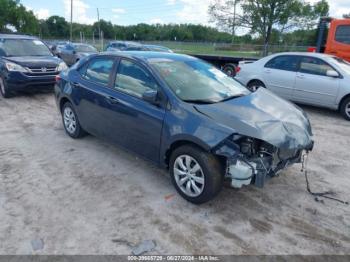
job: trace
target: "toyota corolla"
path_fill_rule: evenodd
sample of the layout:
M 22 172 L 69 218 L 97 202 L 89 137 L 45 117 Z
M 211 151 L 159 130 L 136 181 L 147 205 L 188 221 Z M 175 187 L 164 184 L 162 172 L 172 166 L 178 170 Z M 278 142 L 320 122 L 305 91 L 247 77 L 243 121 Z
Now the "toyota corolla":
M 55 87 L 56 102 L 62 115 L 63 125 L 67 134 L 73 138 L 78 138 L 87 133 L 97 136 L 119 145 L 169 170 L 173 184 L 180 195 L 189 201 L 198 204 L 208 201 L 219 193 L 225 179 L 230 180 L 232 187 L 239 188 L 250 183 L 261 188 L 267 179 L 275 175 L 292 164 L 301 162 L 303 154 L 313 149 L 312 131 L 309 120 L 304 112 L 292 104 L 264 89 L 252 92 L 211 65 L 190 56 L 169 53 L 149 52 L 125 52 L 93 55 L 81 60 L 68 71 L 61 72 Z

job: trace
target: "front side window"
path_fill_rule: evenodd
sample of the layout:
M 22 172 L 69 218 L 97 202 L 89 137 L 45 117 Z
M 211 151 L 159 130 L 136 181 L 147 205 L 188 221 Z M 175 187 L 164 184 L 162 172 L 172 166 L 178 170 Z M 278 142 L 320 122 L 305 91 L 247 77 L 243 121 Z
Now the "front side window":
M 350 44 L 350 25 L 339 25 L 336 30 L 335 39 L 336 41 L 341 43 Z
M 120 63 L 117 71 L 117 75 L 115 83 L 115 87 L 116 89 L 127 93 L 134 96 L 141 98 L 146 91 L 151 90 L 157 90 L 158 86 L 151 75 L 145 70 L 140 66 L 128 60 L 123 59 Z
M 95 59 L 90 62 L 86 69 L 85 73 L 83 73 L 83 77 L 88 80 L 91 81 L 104 85 L 108 85 L 113 66 L 114 62 L 114 60 L 110 58 L 98 58 L 100 59 Z
M 190 60 L 180 61 L 168 59 L 152 59 L 150 62 L 173 91 L 180 99 L 186 102 L 201 103 L 215 103 L 241 96 L 246 95 L 250 93 L 245 87 L 235 80 L 213 66 L 200 60 Z
M 298 56 L 280 56 L 273 58 L 268 62 L 265 65 L 266 68 L 277 69 L 281 70 L 290 71 L 296 72 L 298 68 L 299 58 Z
M 0 39 L 0 53 L 4 56 L 10 57 L 17 56 L 52 56 L 52 54 L 48 47 L 41 41 L 36 39 Z
M 318 75 L 325 76 L 327 75 L 327 71 L 330 70 L 334 71 L 334 70 L 330 65 L 323 61 L 319 59 L 312 57 L 303 57 L 301 60 L 300 68 L 300 72 L 303 73 Z

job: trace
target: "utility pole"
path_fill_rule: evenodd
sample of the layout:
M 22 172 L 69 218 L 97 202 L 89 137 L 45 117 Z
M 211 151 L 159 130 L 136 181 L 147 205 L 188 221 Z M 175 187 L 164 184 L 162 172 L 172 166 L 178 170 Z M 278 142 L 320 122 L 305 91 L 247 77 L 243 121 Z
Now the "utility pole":
M 99 38 L 101 45 L 102 45 L 101 32 L 100 15 L 99 17 L 99 8 L 97 8 L 97 14 L 98 22 L 98 26 Z M 100 49 L 102 50 L 103 48 L 103 47 Z
M 71 9 L 70 24 L 70 42 L 72 42 L 72 38 L 73 32 L 72 33 L 73 29 L 72 31 L 73 27 L 72 29 L 73 17 L 73 0 L 71 0 Z

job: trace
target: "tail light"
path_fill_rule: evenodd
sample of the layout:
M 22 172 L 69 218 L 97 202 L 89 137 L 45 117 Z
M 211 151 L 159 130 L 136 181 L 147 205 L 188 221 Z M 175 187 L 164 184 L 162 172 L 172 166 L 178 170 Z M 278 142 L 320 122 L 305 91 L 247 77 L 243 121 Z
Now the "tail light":
M 56 75 L 55 78 L 56 83 L 58 83 L 61 79 L 60 75 Z
M 237 66 L 235 70 L 236 72 L 237 73 L 241 71 L 241 67 Z

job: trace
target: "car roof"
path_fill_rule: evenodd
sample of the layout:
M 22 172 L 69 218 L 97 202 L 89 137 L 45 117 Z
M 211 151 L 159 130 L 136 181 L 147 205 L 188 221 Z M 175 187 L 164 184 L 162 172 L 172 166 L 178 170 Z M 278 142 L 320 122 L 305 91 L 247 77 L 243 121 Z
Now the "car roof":
M 284 55 L 290 55 L 307 56 L 319 58 L 329 58 L 334 56 L 326 54 L 321 53 L 309 52 L 280 52 L 282 53 L 277 53 L 273 54 L 273 56 Z
M 11 34 L 0 34 L 0 38 L 5 39 L 38 39 L 38 38 L 33 36 L 27 35 Z
M 107 51 L 100 54 L 105 55 L 109 55 L 118 57 L 131 58 L 135 59 L 136 60 L 140 60 L 145 62 L 149 62 L 157 60 L 161 60 L 180 61 L 188 61 L 199 60 L 196 58 L 188 55 L 173 53 L 167 53 L 148 51 L 129 51 L 109 52 Z

